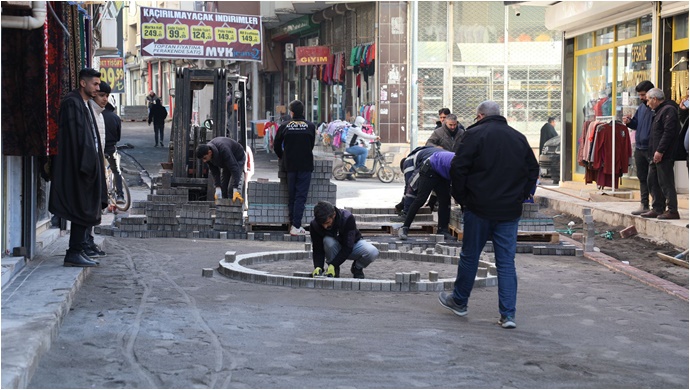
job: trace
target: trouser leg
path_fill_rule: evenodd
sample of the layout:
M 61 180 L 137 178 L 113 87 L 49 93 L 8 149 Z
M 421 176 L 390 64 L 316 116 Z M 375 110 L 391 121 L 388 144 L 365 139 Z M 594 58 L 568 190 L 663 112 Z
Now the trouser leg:
M 648 151 L 644 150 L 635 149 L 634 154 L 634 161 L 635 161 L 637 177 L 639 181 L 641 201 L 642 207 L 648 208 L 650 203 L 649 202 L 649 197 L 650 193 L 649 188 L 647 183 L 649 167 L 649 159 L 647 155 Z
M 356 266 L 360 268 L 366 268 L 370 264 L 378 257 L 379 253 L 378 249 L 373 245 L 364 239 L 360 239 L 355 245 L 351 254 L 348 258 L 352 258 Z
M 490 229 L 489 221 L 480 217 L 468 210 L 466 210 L 463 215 L 464 219 L 464 228 L 463 233 L 462 246 L 454 288 L 453 295 L 457 302 L 461 304 L 467 304 L 473 288 L 478 268 L 478 264 L 480 255 L 488 238 Z
M 674 166 L 674 162 L 673 158 L 666 158 L 656 165 L 658 182 L 666 202 L 664 209 L 668 208 L 669 211 L 677 212 L 678 210 L 677 195 L 675 187 Z
M 410 227 L 418 211 L 424 204 L 434 187 L 435 183 L 434 179 L 425 175 L 420 175 L 418 180 L 417 195 L 416 197 L 410 206 L 403 226 Z
M 311 180 L 311 172 L 307 171 L 297 172 L 297 179 L 295 185 L 295 192 L 293 208 L 293 218 L 292 225 L 298 228 L 301 227 L 301 223 L 308 194 Z
M 76 223 L 72 222 L 69 241 L 69 245 L 68 252 L 78 253 L 83 250 L 82 246 L 86 239 L 87 231 L 90 227 Z
M 499 311 L 502 316 L 514 316 L 516 308 L 517 287 L 518 283 L 515 266 L 515 257 L 517 237 L 517 232 L 519 219 L 512 221 L 491 222 L 492 226 L 491 231 L 495 257 L 498 283 L 499 307 Z
M 450 218 L 450 183 L 446 179 L 439 178 L 435 187 L 434 186 L 438 201 L 438 230 L 448 231 L 449 222 Z
M 120 168 L 115 157 L 111 155 L 108 157 L 108 161 L 110 168 L 113 173 L 116 190 L 118 195 L 123 195 L 122 178 Z
M 647 182 L 649 190 L 652 195 L 652 209 L 658 213 L 664 213 L 666 205 L 666 200 L 665 198 L 659 182 L 657 164 L 651 164 L 649 166 Z

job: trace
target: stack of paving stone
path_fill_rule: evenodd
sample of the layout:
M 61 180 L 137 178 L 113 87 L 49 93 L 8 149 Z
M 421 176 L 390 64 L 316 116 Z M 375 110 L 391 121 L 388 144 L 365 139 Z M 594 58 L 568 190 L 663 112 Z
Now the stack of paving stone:
M 177 228 L 179 228 L 178 221 L 176 214 L 176 204 L 170 204 L 150 202 L 146 208 L 146 221 L 148 229 L 154 237 L 187 237 L 186 233 L 182 236 Z
M 221 232 L 221 238 L 237 239 L 246 237 L 246 231 L 243 222 L 243 207 L 241 202 L 234 202 L 230 199 L 221 199 L 216 201 L 216 212 L 213 224 L 213 230 Z
M 553 218 L 542 215 L 539 211 L 539 205 L 534 203 L 523 203 L 523 208 L 521 218 L 518 227 L 518 231 L 523 232 L 536 232 L 540 233 L 544 232 L 555 232 L 555 228 Z M 462 212 L 460 206 L 455 206 L 451 208 L 450 221 L 449 225 L 453 227 L 457 231 L 462 231 L 462 226 L 463 222 L 462 217 Z
M 281 169 L 278 174 L 280 181 L 277 183 L 261 179 L 248 183 L 248 225 L 264 226 L 269 225 L 289 225 L 287 203 L 288 202 L 287 173 Z M 337 186 L 329 181 L 332 174 L 332 159 L 325 159 L 315 158 L 314 163 L 314 170 L 312 174 L 309 191 L 302 221 L 302 226 L 307 226 L 313 218 L 313 207 L 320 200 L 325 200 L 335 204 Z
M 156 193 L 147 195 L 147 199 L 149 202 L 158 203 L 173 204 L 178 206 L 187 203 L 189 198 L 189 193 L 188 188 L 179 187 L 181 188 L 163 188 L 157 189 Z
M 145 201 L 139 200 L 141 201 L 132 201 L 131 207 L 128 211 L 129 215 L 145 215 L 146 209 L 146 207 L 149 202 L 150 201 Z
M 201 201 L 194 202 L 189 202 L 180 205 L 178 221 L 179 231 L 187 234 L 197 232 L 204 235 L 212 230 L 213 219 L 212 218 L 212 208 L 213 202 Z

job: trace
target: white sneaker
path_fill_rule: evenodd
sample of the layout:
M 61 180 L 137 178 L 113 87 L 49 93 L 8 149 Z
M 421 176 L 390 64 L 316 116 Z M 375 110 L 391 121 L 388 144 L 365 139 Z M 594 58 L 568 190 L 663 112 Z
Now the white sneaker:
M 294 226 L 292 226 L 290 230 L 290 235 L 295 236 L 301 236 L 306 235 L 306 232 L 304 228 L 303 227 L 297 228 Z

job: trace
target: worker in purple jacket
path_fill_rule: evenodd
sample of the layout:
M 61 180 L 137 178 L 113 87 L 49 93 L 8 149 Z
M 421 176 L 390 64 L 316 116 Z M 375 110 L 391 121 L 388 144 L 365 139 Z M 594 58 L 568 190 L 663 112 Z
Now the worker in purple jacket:
M 414 202 L 410 205 L 405 222 L 399 230 L 399 239 L 406 240 L 411 225 L 418 211 L 432 192 L 435 191 L 438 201 L 438 234 L 443 234 L 447 240 L 453 238 L 448 229 L 450 217 L 450 165 L 455 153 L 447 151 L 441 151 L 430 156 L 422 165 L 419 170 L 417 180 L 412 179 L 413 185 L 416 185 L 417 196 Z

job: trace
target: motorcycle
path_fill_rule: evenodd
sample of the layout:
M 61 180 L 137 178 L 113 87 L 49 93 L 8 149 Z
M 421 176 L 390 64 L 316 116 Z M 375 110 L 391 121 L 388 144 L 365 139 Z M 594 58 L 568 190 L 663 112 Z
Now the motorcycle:
M 382 154 L 380 149 L 381 145 L 381 141 L 375 141 L 374 147 L 373 165 L 371 169 L 365 172 L 355 171 L 354 166 L 355 164 L 354 155 L 343 152 L 336 152 L 335 154 L 337 161 L 332 169 L 332 174 L 335 179 L 341 181 L 346 179 L 348 175 L 352 175 L 357 178 L 370 178 L 376 175 L 379 180 L 384 183 L 391 183 L 395 178 L 395 171 L 388 165 L 392 163 L 393 153 Z

